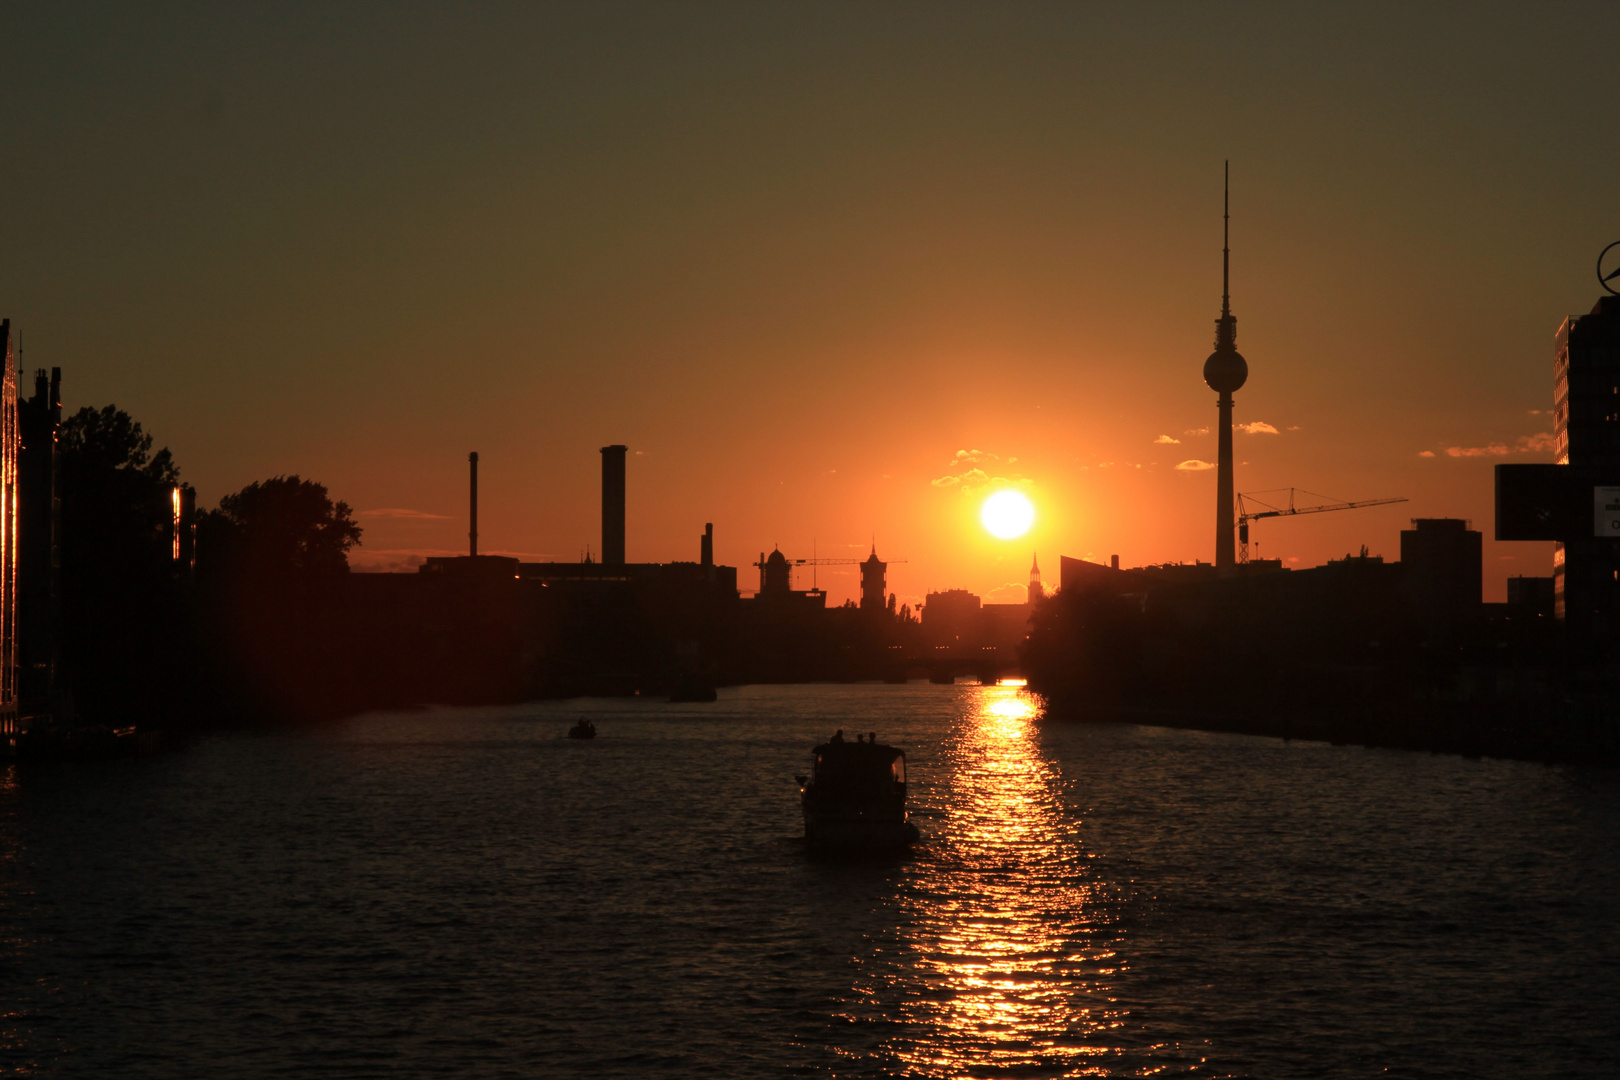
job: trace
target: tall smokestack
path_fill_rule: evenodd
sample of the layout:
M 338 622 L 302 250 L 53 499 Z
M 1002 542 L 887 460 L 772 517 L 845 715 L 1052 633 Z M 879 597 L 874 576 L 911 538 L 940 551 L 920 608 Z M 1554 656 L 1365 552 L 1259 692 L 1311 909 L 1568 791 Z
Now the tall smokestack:
M 625 468 L 627 447 L 623 445 L 612 445 L 601 448 L 602 462 L 602 564 L 621 566 L 625 564 L 625 511 L 626 491 Z
M 469 456 L 470 474 L 470 527 L 469 531 L 470 555 L 476 557 L 478 553 L 477 541 L 478 531 L 478 466 L 479 456 L 477 452 L 471 452 Z
M 706 523 L 704 536 L 701 538 L 700 561 L 702 568 L 706 570 L 713 567 L 713 523 Z

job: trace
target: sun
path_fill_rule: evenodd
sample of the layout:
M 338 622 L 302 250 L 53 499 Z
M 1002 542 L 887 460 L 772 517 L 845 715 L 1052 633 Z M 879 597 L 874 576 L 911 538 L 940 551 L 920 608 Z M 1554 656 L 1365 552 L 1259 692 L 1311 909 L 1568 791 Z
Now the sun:
M 1034 523 L 1035 510 L 1030 500 L 1020 492 L 1013 490 L 1003 490 L 990 495 L 982 505 L 980 516 L 983 526 L 993 535 L 1002 539 L 1012 539 L 1024 535 Z

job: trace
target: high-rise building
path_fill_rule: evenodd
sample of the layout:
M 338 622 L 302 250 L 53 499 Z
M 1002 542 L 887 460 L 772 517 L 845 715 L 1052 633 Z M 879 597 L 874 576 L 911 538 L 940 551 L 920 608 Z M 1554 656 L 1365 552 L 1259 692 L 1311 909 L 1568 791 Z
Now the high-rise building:
M 1412 519 L 1413 528 L 1400 533 L 1401 564 L 1406 575 L 1404 585 L 1408 603 L 1421 618 L 1439 625 L 1454 625 L 1478 615 L 1482 598 L 1482 535 L 1464 519 Z
M 1217 509 L 1215 563 L 1219 573 L 1233 573 L 1236 565 L 1234 528 L 1235 494 L 1233 467 L 1232 425 L 1233 394 L 1245 384 L 1248 374 L 1247 362 L 1235 349 L 1236 319 L 1230 312 L 1229 293 L 1229 182 L 1223 195 L 1223 290 L 1222 313 L 1216 324 L 1215 350 L 1206 360 L 1203 371 L 1206 384 L 1218 393 Z
M 1573 467 L 1583 475 L 1620 479 L 1620 296 L 1604 295 L 1587 316 L 1565 318 L 1555 337 L 1554 376 L 1554 451 L 1557 464 Z M 1594 528 L 1582 538 L 1557 542 L 1554 553 L 1555 614 L 1582 629 L 1602 629 L 1606 634 L 1620 631 L 1614 622 L 1620 611 L 1620 542 L 1598 537 Z M 1602 496 L 1613 489 L 1599 486 L 1595 490 L 1594 516 L 1603 517 Z
M 61 509 L 58 435 L 61 421 L 61 368 L 53 368 L 49 375 L 43 370 L 36 371 L 33 397 L 18 401 L 19 434 L 17 504 L 18 543 L 17 652 L 19 704 L 24 715 L 37 715 L 55 708 L 60 622 L 59 567 L 59 536 Z M 174 486 L 176 524 L 193 489 Z M 177 555 L 187 537 L 176 529 L 172 538 Z M 185 554 L 189 557 L 193 546 L 185 544 Z
M 3 372 L 0 376 L 0 738 L 13 744 L 19 732 L 19 708 L 17 678 L 17 533 L 16 495 L 18 484 L 18 455 L 20 444 L 17 404 L 18 393 L 17 364 L 9 319 L 0 320 L 0 354 L 3 358 Z

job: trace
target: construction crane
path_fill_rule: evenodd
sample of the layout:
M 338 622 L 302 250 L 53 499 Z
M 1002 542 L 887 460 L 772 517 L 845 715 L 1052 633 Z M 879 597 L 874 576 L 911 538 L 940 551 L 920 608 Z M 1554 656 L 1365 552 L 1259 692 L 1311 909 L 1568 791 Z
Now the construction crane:
M 1237 494 L 1238 564 L 1249 563 L 1249 523 L 1257 519 L 1352 509 L 1405 502 L 1404 497 L 1351 501 L 1332 501 L 1317 505 L 1296 506 L 1295 498 L 1296 488 L 1289 488 Z M 1258 496 L 1283 491 L 1288 490 L 1287 507 L 1273 505 L 1262 500 Z M 1298 489 L 1304 494 L 1325 499 L 1330 497 Z M 1260 510 L 1251 510 L 1246 500 L 1264 508 Z

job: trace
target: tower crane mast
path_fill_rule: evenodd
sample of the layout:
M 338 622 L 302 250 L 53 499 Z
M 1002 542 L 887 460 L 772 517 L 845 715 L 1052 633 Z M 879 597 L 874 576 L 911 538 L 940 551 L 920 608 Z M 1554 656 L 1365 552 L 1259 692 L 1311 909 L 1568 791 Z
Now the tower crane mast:
M 1350 501 L 1332 501 L 1316 505 L 1296 506 L 1296 489 L 1315 498 L 1328 498 L 1301 489 L 1289 488 L 1287 506 L 1275 506 L 1261 500 L 1258 496 L 1272 494 L 1286 489 L 1274 489 L 1258 492 L 1237 494 L 1238 564 L 1249 563 L 1249 523 L 1257 519 L 1344 510 L 1405 502 L 1407 498 L 1397 497 Z M 1253 503 L 1263 509 L 1251 510 L 1248 503 Z

